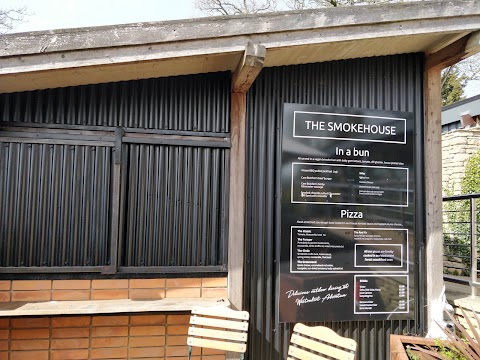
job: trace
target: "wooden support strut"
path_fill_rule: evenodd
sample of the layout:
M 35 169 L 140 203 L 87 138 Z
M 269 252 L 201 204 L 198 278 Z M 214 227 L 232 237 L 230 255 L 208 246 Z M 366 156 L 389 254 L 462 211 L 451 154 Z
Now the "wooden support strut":
M 477 31 L 461 38 L 453 43 L 434 53 L 428 54 L 426 60 L 425 67 L 427 70 L 437 68 L 442 69 L 455 64 L 460 61 L 465 59 L 479 52 L 480 52 L 480 31 Z
M 244 230 L 246 175 L 245 167 L 246 147 L 246 94 L 263 67 L 266 51 L 265 46 L 257 44 L 247 43 L 244 55 L 232 77 L 231 96 L 231 142 L 230 165 L 229 202 L 229 225 L 228 248 L 228 296 L 233 308 L 243 309 L 243 281 L 245 234 Z

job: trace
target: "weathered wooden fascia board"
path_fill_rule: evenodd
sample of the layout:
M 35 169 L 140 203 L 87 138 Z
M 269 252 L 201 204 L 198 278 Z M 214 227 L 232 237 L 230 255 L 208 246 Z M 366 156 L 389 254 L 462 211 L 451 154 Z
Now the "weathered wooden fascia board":
M 271 14 L 228 17 L 218 17 L 151 23 L 143 23 L 74 29 L 2 35 L 0 39 L 0 57 L 27 55 L 77 50 L 164 43 L 191 40 L 200 40 L 241 35 L 270 34 L 281 32 L 287 32 L 345 27 L 353 25 L 380 25 L 395 22 L 413 21 L 420 22 L 441 18 L 462 24 L 464 17 L 480 16 L 480 3 L 476 0 L 454 1 L 439 1 L 345 7 L 298 11 L 280 12 Z
M 480 29 L 480 15 L 466 18 L 460 23 L 451 18 L 431 20 L 427 22 L 409 21 L 379 25 L 358 25 L 346 27 L 265 34 L 260 34 L 248 37 L 242 35 L 213 39 L 189 41 L 184 41 L 172 43 L 80 50 L 68 52 L 47 53 L 25 56 L 13 56 L 0 59 L 0 75 L 90 66 L 109 65 L 171 59 L 180 59 L 186 57 L 202 57 L 214 54 L 243 53 L 246 42 L 259 43 L 263 44 L 267 49 L 280 48 L 286 49 L 290 47 L 349 41 L 357 41 L 360 47 L 362 40 L 375 39 L 384 39 L 388 42 L 390 37 L 399 37 L 420 36 L 424 34 L 444 34 L 448 36 L 456 32 L 462 32 Z M 397 53 L 412 52 L 409 48 L 399 49 Z M 270 60 L 266 60 L 265 66 L 278 66 L 279 64 L 270 65 Z M 230 69 L 234 71 L 238 63 L 232 63 Z M 414 51 L 427 51 L 431 49 L 414 49 Z

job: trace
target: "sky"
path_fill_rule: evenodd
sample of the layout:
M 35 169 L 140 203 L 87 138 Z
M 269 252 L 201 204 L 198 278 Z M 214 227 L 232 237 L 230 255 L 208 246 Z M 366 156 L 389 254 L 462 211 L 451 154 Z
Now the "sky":
M 21 32 L 79 27 L 85 27 L 128 23 L 182 19 L 203 16 L 200 12 L 193 7 L 193 0 L 0 0 L 0 8 L 5 9 L 26 7 L 27 16 L 25 16 L 24 21 L 16 25 L 12 32 Z
M 27 16 L 25 16 L 24 21 L 16 24 L 15 28 L 9 32 L 24 32 L 44 30 L 119 24 L 142 22 L 182 19 L 205 16 L 193 6 L 194 0 L 0 0 L 0 9 L 20 8 L 26 7 Z M 480 81 L 470 81 L 465 89 L 466 96 L 470 97 L 480 94 Z

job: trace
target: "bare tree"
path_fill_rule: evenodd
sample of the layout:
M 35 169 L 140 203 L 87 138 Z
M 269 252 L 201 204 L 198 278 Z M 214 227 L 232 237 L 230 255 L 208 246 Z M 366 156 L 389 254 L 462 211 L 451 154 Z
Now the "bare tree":
M 277 0 L 195 0 L 195 6 L 201 11 L 209 15 L 230 15 L 249 14 L 276 11 L 277 4 Z
M 415 1 L 423 1 L 421 0 L 279 0 L 195 0 L 195 7 L 207 15 L 234 15 L 254 13 L 269 12 L 276 11 L 278 7 L 297 10 L 306 9 L 311 9 L 325 7 L 331 7 L 374 4 L 392 2 Z
M 27 14 L 26 13 L 26 6 L 21 8 L 5 9 L 0 9 L 0 33 L 5 33 L 14 28 L 15 24 L 24 20 L 24 18 Z

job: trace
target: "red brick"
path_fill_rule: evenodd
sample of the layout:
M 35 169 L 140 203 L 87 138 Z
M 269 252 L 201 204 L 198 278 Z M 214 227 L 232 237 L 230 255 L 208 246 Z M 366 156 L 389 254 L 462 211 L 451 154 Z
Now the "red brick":
M 224 355 L 225 357 L 225 351 L 221 350 L 214 349 L 208 348 L 202 348 L 202 355 Z
M 11 281 L 9 280 L 1 280 L 0 283 L 0 290 L 5 291 L 9 291 L 11 288 Z
M 11 330 L 11 339 L 48 339 L 50 335 L 50 330 L 47 328 L 43 329 L 29 329 L 15 330 Z
M 128 327 L 97 327 L 92 329 L 92 337 L 115 337 L 128 336 Z
M 86 327 L 90 326 L 91 321 L 91 317 L 89 316 L 71 316 L 69 317 L 53 317 L 52 320 L 52 326 L 53 328 L 76 327 Z
M 161 299 L 165 298 L 165 289 L 134 289 L 129 291 L 129 298 L 134 300 L 153 299 Z
M 10 301 L 10 297 L 11 293 L 8 291 L 0 291 L 0 302 L 8 302 Z
M 224 278 L 203 278 L 202 281 L 202 287 L 211 287 L 215 288 L 224 287 L 226 288 L 228 284 L 228 281 L 226 277 L 222 277 Z
M 180 336 L 168 336 L 167 339 L 167 346 L 178 346 L 183 345 L 187 343 L 187 338 L 186 334 L 185 336 L 178 335 Z
M 107 337 L 105 338 L 93 338 L 91 347 L 94 348 L 100 348 L 119 347 L 124 347 L 128 346 L 128 337 Z
M 54 290 L 52 293 L 52 300 L 57 301 L 67 301 L 71 300 L 73 301 L 90 300 L 90 290 Z
M 0 318 L 0 329 L 5 330 L 9 329 L 10 325 L 10 319 L 8 318 Z
M 166 280 L 164 279 L 131 279 L 130 282 L 130 288 L 144 289 L 165 288 L 166 284 Z
M 9 337 L 9 330 L 0 330 L 0 339 L 8 339 Z
M 51 292 L 49 291 L 13 291 L 12 294 L 11 301 L 50 301 L 51 299 Z
M 165 347 L 143 347 L 141 348 L 130 348 L 128 354 L 129 358 L 143 358 L 148 357 L 163 356 L 165 351 Z
M 110 279 L 106 280 L 92 280 L 92 289 L 128 289 L 128 279 L 120 279 L 112 280 L 114 279 Z
M 122 299 L 128 299 L 128 290 L 126 289 L 124 290 L 93 290 L 91 294 L 91 299 L 94 300 L 101 300 Z
M 7 351 L 8 349 L 8 340 L 0 340 L 0 351 Z
M 165 326 L 132 326 L 130 329 L 130 336 L 146 336 L 161 335 L 165 335 Z
M 51 342 L 51 346 L 50 344 L 51 349 L 84 349 L 89 347 L 89 339 L 87 338 L 81 338 L 77 339 L 52 339 Z
M 11 352 L 10 355 L 10 360 L 48 360 L 49 358 L 49 352 L 48 350 L 46 351 L 27 351 Z
M 202 298 L 228 298 L 228 292 L 226 288 L 202 288 L 202 295 L 201 293 Z
M 201 287 L 202 279 L 198 278 L 179 278 L 177 279 L 167 279 L 166 283 L 166 287 L 169 288 L 193 288 L 197 287 L 199 288 Z
M 49 327 L 50 325 L 50 318 L 46 317 L 36 317 L 32 318 L 26 317 L 21 317 L 19 318 L 12 318 L 11 321 L 11 326 L 13 329 L 18 328 L 25 328 L 29 329 L 36 328 L 42 328 Z
M 91 285 L 91 281 L 89 280 L 53 280 L 52 287 L 52 289 L 57 290 L 89 290 Z
M 181 324 L 185 325 L 186 323 L 188 326 L 190 319 L 190 315 L 168 315 L 167 320 L 167 324 L 172 325 L 177 325 Z
M 128 325 L 129 321 L 129 317 L 127 316 L 119 316 L 113 315 L 111 316 L 96 316 L 92 318 L 92 325 L 95 326 L 111 326 Z
M 0 352 L 0 360 L 9 360 L 8 352 Z M 161 359 L 163 360 L 163 358 Z
M 98 349 L 92 349 L 90 353 L 90 359 L 126 359 L 128 354 L 127 348 L 100 348 Z
M 201 292 L 200 288 L 167 288 L 165 297 L 168 298 L 200 298 L 201 296 Z
M 51 290 L 51 280 L 13 280 L 12 283 L 12 290 L 17 291 L 17 290 L 26 291 Z
M 163 336 L 147 336 L 145 337 L 130 337 L 129 344 L 130 347 L 153 347 L 164 346 L 165 344 L 165 337 Z M 185 342 L 182 344 L 186 344 L 186 339 L 185 337 Z
M 188 334 L 188 326 L 186 325 L 178 325 L 176 326 L 168 326 L 167 329 L 167 334 L 170 335 L 184 335 Z
M 77 349 L 73 350 L 52 350 L 50 360 L 81 360 L 88 359 L 88 349 Z
M 90 335 L 90 328 L 58 328 L 56 329 L 52 329 L 52 339 L 69 338 L 88 338 Z
M 166 347 L 166 357 L 171 356 L 171 357 L 186 356 L 188 355 L 188 346 L 183 345 L 185 346 L 172 346 Z M 193 355 L 200 355 L 201 353 L 201 348 L 195 347 L 193 347 L 192 352 Z
M 49 348 L 49 341 L 48 339 L 42 340 L 36 340 L 30 339 L 28 340 L 12 340 L 10 344 L 10 349 L 13 350 L 45 350 Z
M 153 315 L 132 315 L 130 318 L 130 324 L 133 325 L 165 325 L 166 321 L 166 316 L 164 315 L 155 315 L 151 314 Z

